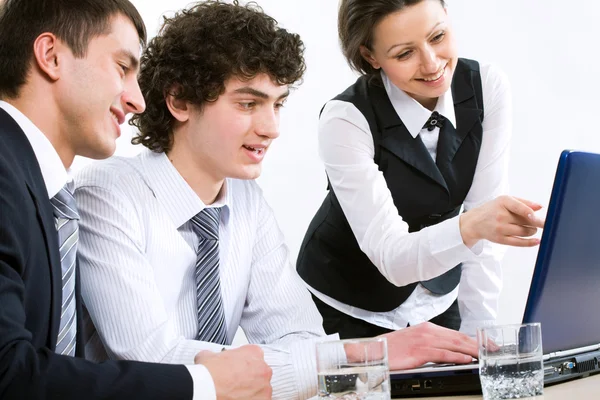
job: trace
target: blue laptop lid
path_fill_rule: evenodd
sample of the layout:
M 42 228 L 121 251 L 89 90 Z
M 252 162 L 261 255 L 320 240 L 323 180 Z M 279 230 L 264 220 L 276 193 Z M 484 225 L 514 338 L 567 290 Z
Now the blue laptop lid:
M 543 346 L 545 354 L 582 347 L 600 343 L 600 154 L 569 151 L 563 151 L 559 161 L 531 285 L 523 322 L 542 322 Z

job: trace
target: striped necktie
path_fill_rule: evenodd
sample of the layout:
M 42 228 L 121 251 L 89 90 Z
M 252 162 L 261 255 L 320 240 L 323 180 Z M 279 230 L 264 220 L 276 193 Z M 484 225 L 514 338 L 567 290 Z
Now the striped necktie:
M 206 208 L 191 219 L 193 229 L 199 239 L 195 272 L 198 314 L 198 331 L 197 340 L 221 344 L 227 344 L 227 331 L 220 287 L 219 266 L 219 234 L 220 208 Z
M 78 224 L 79 216 L 73 194 L 73 182 L 68 182 L 51 200 L 59 242 L 62 276 L 62 296 L 61 315 L 56 348 L 56 354 L 75 356 L 77 323 L 75 291 L 76 267 L 76 256 L 78 237 Z

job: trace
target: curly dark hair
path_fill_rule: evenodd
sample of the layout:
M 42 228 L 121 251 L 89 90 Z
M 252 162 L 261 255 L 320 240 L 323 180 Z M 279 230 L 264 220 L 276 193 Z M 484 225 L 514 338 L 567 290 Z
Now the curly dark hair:
M 241 6 L 237 0 L 232 4 L 217 0 L 211 0 L 195 4 L 191 8 L 180 11 L 171 18 L 164 17 L 164 23 L 158 35 L 152 39 L 141 58 L 141 66 L 139 80 L 141 90 L 147 104 L 145 111 L 132 117 L 129 123 L 139 129 L 139 134 L 131 140 L 133 144 L 141 144 L 156 152 L 167 152 L 172 148 L 174 119 L 166 105 L 165 96 L 169 94 L 201 107 L 208 102 L 214 102 L 225 90 L 225 83 L 229 78 L 249 79 L 266 72 L 278 85 L 291 85 L 301 80 L 306 68 L 304 58 L 304 45 L 299 36 L 279 27 L 276 20 L 269 16 L 254 2 Z

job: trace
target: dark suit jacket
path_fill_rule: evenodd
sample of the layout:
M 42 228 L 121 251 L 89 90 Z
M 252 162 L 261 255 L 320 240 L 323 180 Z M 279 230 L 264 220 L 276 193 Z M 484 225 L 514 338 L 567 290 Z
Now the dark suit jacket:
M 18 125 L 4 110 L 0 109 L 0 399 L 191 399 L 193 388 L 191 376 L 184 366 L 112 361 L 97 365 L 82 358 L 84 347 L 82 329 L 78 329 L 77 344 L 77 357 L 62 356 L 55 353 L 61 309 L 61 269 L 57 234 L 54 223 L 52 208 L 39 165 L 29 141 Z M 80 286 L 77 280 L 76 287 L 78 317 L 78 328 L 82 328 Z

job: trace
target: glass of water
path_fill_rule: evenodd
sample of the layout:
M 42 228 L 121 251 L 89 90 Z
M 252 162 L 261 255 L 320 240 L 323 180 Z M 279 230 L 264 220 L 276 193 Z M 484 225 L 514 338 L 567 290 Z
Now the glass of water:
M 484 400 L 509 399 L 525 399 L 543 394 L 544 375 L 543 370 L 543 358 L 541 325 L 537 323 L 515 325 L 493 326 L 479 328 L 477 332 L 479 351 L 479 366 L 480 378 Z
M 318 399 L 367 400 L 390 400 L 389 369 L 388 365 L 387 342 L 385 338 L 377 337 L 364 339 L 351 339 L 318 343 L 316 347 L 318 379 Z

